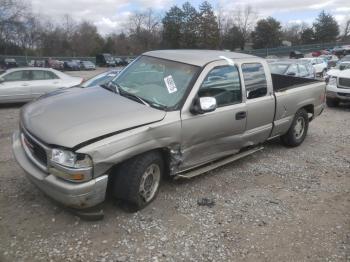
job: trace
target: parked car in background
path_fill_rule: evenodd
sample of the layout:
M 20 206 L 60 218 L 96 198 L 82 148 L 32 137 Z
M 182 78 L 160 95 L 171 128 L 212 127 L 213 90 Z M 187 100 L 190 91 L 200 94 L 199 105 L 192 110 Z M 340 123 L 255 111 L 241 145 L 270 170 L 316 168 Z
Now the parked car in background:
M 336 107 L 341 102 L 350 102 L 350 69 L 344 69 L 346 70 L 342 70 L 337 73 L 330 76 L 326 89 L 327 89 L 326 96 L 327 105 L 330 107 Z
M 96 68 L 95 64 L 93 62 L 89 61 L 80 61 L 80 68 L 83 70 L 95 70 Z
M 27 105 L 21 110 L 20 129 L 14 132 L 12 142 L 15 159 L 26 172 L 30 180 L 44 192 L 57 201 L 71 208 L 84 209 L 95 206 L 103 202 L 108 193 L 132 207 L 134 211 L 142 209 L 153 201 L 165 176 L 177 178 L 191 178 L 262 150 L 261 144 L 270 139 L 280 137 L 283 144 L 289 147 L 296 147 L 303 143 L 308 131 L 309 123 L 319 116 L 324 108 L 325 83 L 313 79 L 299 78 L 281 75 L 271 75 L 268 65 L 264 59 L 246 54 L 221 51 L 199 50 L 163 50 L 147 52 L 129 66 L 107 86 L 92 88 L 76 88 L 66 89 Z M 38 149 L 31 151 L 32 146 Z
M 350 61 L 344 61 L 339 63 L 333 68 L 328 71 L 327 71 L 325 79 L 326 83 L 328 83 L 329 79 L 332 77 L 337 77 L 341 71 L 346 70 L 350 70 Z
M 341 62 L 343 62 L 350 61 L 350 55 L 345 55 L 347 56 L 342 57 L 340 61 Z
M 46 93 L 62 88 L 72 87 L 82 83 L 83 79 L 79 77 L 73 77 L 56 70 L 49 68 L 25 67 L 27 68 L 19 68 L 6 70 L 5 72 L 0 75 L 0 103 L 26 102 L 34 99 Z
M 76 63 L 78 62 L 70 61 L 65 61 L 63 65 L 64 70 L 71 71 L 76 71 L 80 70 L 80 64 Z
M 53 59 L 53 60 L 50 61 L 50 67 L 57 70 L 64 70 L 64 62 L 62 61 Z
M 350 45 L 345 45 L 343 46 L 337 46 L 333 48 L 332 53 L 340 58 L 342 58 L 342 57 L 350 54 Z
M 299 51 L 293 50 L 295 51 L 291 51 L 289 55 L 289 58 L 294 59 L 304 58 L 304 54 Z
M 105 66 L 109 67 L 112 66 L 112 67 L 116 66 L 114 59 L 111 55 L 112 54 L 104 53 L 102 54 L 97 54 L 96 57 L 96 65 L 99 66 Z
M 271 71 L 271 73 L 276 74 L 293 76 L 314 79 L 316 76 L 315 71 L 313 67 L 310 62 L 299 60 L 291 59 L 289 60 L 283 60 L 271 62 L 269 62 L 269 66 Z
M 5 69 L 15 68 L 19 66 L 18 65 L 15 59 L 13 58 L 7 58 L 3 59 L 0 63 L 0 68 Z
M 316 57 L 318 58 L 303 58 L 300 60 L 305 61 L 309 61 L 311 63 L 315 70 L 316 75 L 321 77 L 325 77 L 326 76 L 327 68 L 328 70 L 328 65 L 323 58 L 322 58 Z
M 109 70 L 111 71 L 104 72 L 88 80 L 81 84 L 82 87 L 90 87 L 100 85 L 106 85 L 113 79 L 122 71 L 120 70 Z
M 314 57 L 318 57 L 322 55 L 330 55 L 331 53 L 330 51 L 326 50 L 317 50 L 319 51 L 314 51 L 310 54 Z
M 114 60 L 116 66 L 126 66 L 127 65 L 126 61 L 119 57 L 115 57 Z
M 318 58 L 323 58 L 327 63 L 327 65 L 328 69 L 336 66 L 338 61 L 339 61 L 339 58 L 335 55 L 322 55 Z

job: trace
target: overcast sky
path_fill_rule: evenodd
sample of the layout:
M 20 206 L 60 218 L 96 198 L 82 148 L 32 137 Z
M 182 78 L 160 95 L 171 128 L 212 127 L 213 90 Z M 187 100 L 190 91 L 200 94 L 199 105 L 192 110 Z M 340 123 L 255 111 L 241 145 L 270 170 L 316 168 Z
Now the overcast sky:
M 164 12 L 174 5 L 180 6 L 186 1 L 174 0 L 135 0 L 131 1 L 125 0 L 27 0 L 31 2 L 33 11 L 53 18 L 60 19 L 63 15 L 68 14 L 77 20 L 85 19 L 94 23 L 102 34 L 107 34 L 111 32 L 121 32 L 125 26 L 126 19 L 131 12 L 136 11 L 140 11 L 152 8 L 159 12 Z M 251 5 L 258 13 L 260 17 L 273 16 L 284 24 L 291 22 L 304 22 L 311 23 L 322 9 L 333 14 L 340 23 L 343 23 L 346 17 L 350 17 L 350 0 L 254 0 L 219 0 L 215 1 L 211 0 L 210 2 L 214 8 L 220 7 L 227 12 L 238 6 Z M 197 8 L 202 1 L 189 1 Z

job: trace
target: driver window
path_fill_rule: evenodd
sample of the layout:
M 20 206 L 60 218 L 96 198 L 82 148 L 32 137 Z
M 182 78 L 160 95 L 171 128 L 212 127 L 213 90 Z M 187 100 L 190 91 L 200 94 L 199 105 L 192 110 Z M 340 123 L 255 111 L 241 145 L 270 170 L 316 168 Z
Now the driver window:
M 210 71 L 204 80 L 198 92 L 198 97 L 212 97 L 216 98 L 217 106 L 220 107 L 234 104 L 241 103 L 242 99 L 241 87 L 240 80 L 238 72 L 237 67 L 233 66 L 220 66 L 216 67 Z
M 16 71 L 8 74 L 3 77 L 3 78 L 5 82 L 18 81 L 26 81 L 30 80 L 30 71 L 26 70 L 22 71 Z

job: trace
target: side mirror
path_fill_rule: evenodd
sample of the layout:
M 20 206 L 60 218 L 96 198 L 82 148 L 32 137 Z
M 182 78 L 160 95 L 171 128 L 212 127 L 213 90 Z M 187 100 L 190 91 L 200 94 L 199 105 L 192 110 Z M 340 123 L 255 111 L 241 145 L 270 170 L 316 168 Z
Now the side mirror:
M 193 114 L 202 114 L 210 112 L 215 111 L 217 107 L 217 103 L 215 98 L 213 97 L 201 97 L 195 99 L 192 106 L 190 110 Z

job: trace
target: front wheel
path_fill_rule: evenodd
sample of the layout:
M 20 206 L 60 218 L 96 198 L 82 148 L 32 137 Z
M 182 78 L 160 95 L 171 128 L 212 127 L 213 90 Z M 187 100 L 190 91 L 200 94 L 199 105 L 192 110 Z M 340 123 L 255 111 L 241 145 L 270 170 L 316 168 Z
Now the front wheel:
M 281 140 L 284 145 L 290 147 L 295 147 L 300 145 L 304 140 L 306 136 L 308 129 L 309 122 L 308 115 L 307 111 L 304 109 L 299 109 L 295 115 L 294 119 L 290 128 L 286 134 L 282 136 L 281 135 Z
M 145 207 L 154 200 L 158 192 L 164 170 L 164 165 L 162 157 L 159 152 L 153 151 L 155 152 L 149 152 L 133 158 L 121 164 L 117 169 L 113 182 L 113 195 L 118 199 L 122 200 L 128 204 L 128 210 L 137 211 Z

